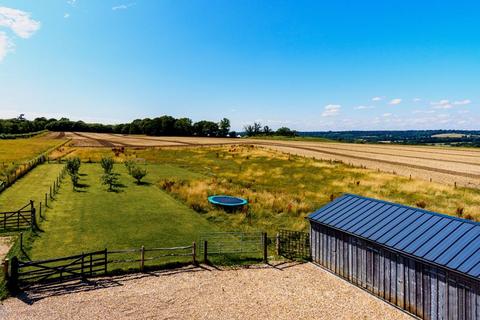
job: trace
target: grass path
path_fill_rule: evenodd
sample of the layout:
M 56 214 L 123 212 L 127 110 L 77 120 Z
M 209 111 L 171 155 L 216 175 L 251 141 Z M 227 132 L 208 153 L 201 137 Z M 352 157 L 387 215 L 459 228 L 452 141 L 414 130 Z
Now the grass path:
M 31 259 L 38 259 L 61 256 L 105 248 L 118 249 L 146 246 L 151 247 L 173 246 L 190 244 L 200 232 L 216 231 L 215 227 L 200 215 L 159 189 L 154 183 L 160 178 L 175 176 L 179 177 L 196 175 L 180 168 L 159 165 L 155 166 L 148 166 L 149 174 L 146 179 L 147 185 L 136 185 L 128 175 L 123 165 L 117 165 L 114 170 L 120 174 L 120 182 L 123 186 L 119 188 L 117 192 L 108 192 L 107 187 L 101 184 L 100 179 L 103 172 L 99 164 L 82 164 L 80 171 L 82 175 L 80 183 L 84 185 L 79 191 L 73 192 L 70 182 L 66 180 L 47 214 L 47 220 L 42 223 L 41 227 L 44 231 L 35 239 L 31 252 Z
M 34 169 L 0 194 L 0 211 L 6 211 L 15 210 L 27 204 L 30 200 L 34 200 L 37 207 L 40 201 L 44 202 L 44 196 L 46 192 L 48 192 L 50 187 L 58 176 L 64 165 L 56 164 L 43 164 Z

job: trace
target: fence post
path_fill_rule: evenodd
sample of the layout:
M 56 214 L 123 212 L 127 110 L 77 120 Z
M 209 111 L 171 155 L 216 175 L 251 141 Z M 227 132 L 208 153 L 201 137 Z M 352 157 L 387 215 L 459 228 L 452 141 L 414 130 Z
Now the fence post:
M 279 256 L 280 254 L 280 235 L 278 232 L 276 235 L 276 255 Z
M 50 185 L 50 190 L 49 195 L 50 193 L 50 199 L 53 199 L 52 194 L 52 188 Z
M 196 265 L 197 264 L 196 259 L 196 242 L 194 241 L 192 245 L 192 260 L 194 265 Z
M 42 219 L 44 219 L 42 215 L 42 202 L 39 202 L 39 217 Z
M 9 277 L 9 259 L 7 258 L 5 258 L 3 262 L 3 270 L 4 278 L 8 283 Z
M 19 236 L 20 248 L 23 253 L 23 232 L 21 232 Z
M 140 271 L 143 272 L 144 270 L 144 263 L 145 253 L 145 249 L 143 245 L 142 245 L 141 249 L 140 253 L 141 251 L 140 267 Z
M 204 263 L 208 263 L 208 244 L 207 240 L 204 240 L 203 246 L 204 252 L 203 252 L 204 254 L 204 258 L 203 256 Z
M 268 263 L 268 249 L 267 238 L 267 234 L 265 231 L 263 234 L 262 232 L 262 236 L 263 252 L 263 261 L 264 263 Z
M 16 256 L 14 256 L 11 261 L 11 267 L 8 285 L 9 288 L 12 292 L 16 292 L 18 288 L 18 270 L 19 266 L 18 259 Z
M 48 206 L 47 193 L 45 193 L 45 206 L 47 209 Z
M 31 212 L 31 225 L 32 231 L 35 228 L 36 224 L 36 210 L 34 206 L 34 201 L 32 200 L 30 200 Z

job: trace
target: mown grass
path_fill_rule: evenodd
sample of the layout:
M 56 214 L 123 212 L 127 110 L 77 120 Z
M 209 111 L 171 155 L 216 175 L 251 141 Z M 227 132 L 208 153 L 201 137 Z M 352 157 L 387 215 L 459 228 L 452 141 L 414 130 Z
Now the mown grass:
M 43 164 L 31 171 L 15 183 L 0 194 L 0 211 L 7 211 L 16 210 L 24 206 L 32 199 L 35 203 L 36 208 L 41 201 L 44 205 L 44 195 L 48 192 L 50 187 L 57 178 L 63 167 L 61 164 Z
M 13 171 L 20 165 L 30 160 L 56 146 L 58 146 L 68 140 L 64 139 L 54 139 L 45 134 L 41 134 L 32 138 L 9 140 L 0 140 L 0 180 L 4 180 L 6 174 Z
M 100 182 L 103 172 L 99 164 L 82 164 L 80 186 L 74 192 L 70 181 L 66 180 L 47 214 L 46 219 L 41 225 L 42 232 L 37 235 L 29 254 L 31 259 L 41 259 L 75 254 L 107 248 L 111 250 L 146 247 L 165 247 L 189 245 L 197 238 L 199 233 L 218 230 L 203 217 L 158 188 L 154 182 L 165 177 L 175 177 L 187 179 L 197 179 L 200 175 L 176 167 L 157 165 L 147 166 L 148 174 L 143 184 L 137 185 L 129 175 L 123 165 L 116 165 L 115 170 L 119 175 L 119 185 L 114 192 L 109 192 L 107 187 Z
M 480 220 L 480 190 L 454 187 L 441 184 L 409 179 L 404 177 L 366 169 L 357 168 L 337 162 L 323 161 L 285 154 L 258 147 L 248 146 L 228 147 L 159 149 L 152 148 L 139 150 L 129 149 L 117 159 L 132 158 L 139 158 L 149 163 L 169 164 L 204 175 L 200 178 L 170 178 L 158 180 L 158 185 L 213 222 L 225 229 L 234 230 L 265 230 L 271 234 L 282 228 L 301 230 L 308 226 L 305 216 L 330 201 L 330 199 L 344 193 L 352 193 L 400 203 L 411 206 L 421 206 L 425 205 L 425 209 L 456 216 L 457 211 L 463 207 L 462 217 Z M 211 206 L 207 201 L 207 197 L 214 194 L 229 194 L 247 198 L 250 203 L 248 213 L 230 214 Z M 110 149 L 82 149 L 80 153 L 74 153 L 86 158 L 95 158 L 101 155 L 113 155 Z

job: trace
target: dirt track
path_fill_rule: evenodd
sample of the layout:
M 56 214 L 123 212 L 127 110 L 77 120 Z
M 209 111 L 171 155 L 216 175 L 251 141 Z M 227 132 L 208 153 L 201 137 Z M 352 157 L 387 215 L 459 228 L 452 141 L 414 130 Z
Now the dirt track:
M 7 299 L 0 307 L 0 318 L 5 319 L 287 319 L 411 319 L 411 317 L 368 293 L 311 264 L 292 265 L 285 264 L 274 267 L 266 266 L 256 266 L 249 269 L 221 270 L 210 268 L 189 268 L 145 274 L 136 274 L 120 277 L 101 279 L 91 284 L 63 286 L 54 289 L 31 291 L 21 297 Z
M 168 147 L 191 146 L 203 146 L 229 144 L 253 144 L 271 148 L 279 151 L 326 160 L 335 160 L 354 165 L 396 174 L 453 185 L 455 183 L 460 186 L 480 188 L 480 149 L 416 146 L 388 145 L 354 144 L 307 141 L 287 141 L 248 139 L 240 139 L 197 137 L 151 137 L 135 135 L 104 134 L 92 133 L 67 133 L 65 137 L 72 138 L 72 146 L 83 147 Z

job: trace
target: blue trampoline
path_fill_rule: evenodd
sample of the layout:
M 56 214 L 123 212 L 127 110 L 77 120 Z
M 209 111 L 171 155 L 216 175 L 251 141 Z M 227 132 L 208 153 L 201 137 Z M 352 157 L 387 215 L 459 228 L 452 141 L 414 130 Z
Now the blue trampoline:
M 225 208 L 231 208 L 229 209 L 239 208 L 249 203 L 246 199 L 245 199 L 237 197 L 221 195 L 214 195 L 216 196 L 212 196 L 208 197 L 208 201 L 213 204 L 216 205 L 221 206 Z

